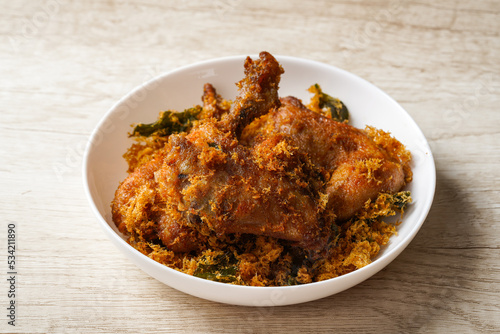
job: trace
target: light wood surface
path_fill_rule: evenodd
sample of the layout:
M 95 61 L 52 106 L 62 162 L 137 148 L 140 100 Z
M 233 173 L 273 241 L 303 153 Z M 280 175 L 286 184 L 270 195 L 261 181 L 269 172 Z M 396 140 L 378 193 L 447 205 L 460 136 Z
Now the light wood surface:
M 404 1 L 254 1 L 232 0 L 202 1 L 116 1 L 22 0 L 1 2 L 0 19 L 0 136 L 0 282 L 0 333 L 308 333 L 337 332 L 376 333 L 496 333 L 500 331 L 500 92 L 500 1 Z M 337 295 L 305 304 L 275 308 L 253 308 L 219 304 L 186 295 L 156 281 L 130 263 L 104 235 L 90 209 L 83 191 L 81 170 L 83 150 L 93 128 L 112 104 L 133 88 L 159 74 L 190 63 L 228 55 L 255 54 L 262 50 L 320 61 L 346 69 L 374 83 L 398 101 L 417 122 L 431 144 L 437 167 L 437 186 L 434 204 L 422 229 L 407 249 L 391 264 L 369 280 Z M 17 247 L 16 327 L 7 324 L 7 224 L 17 224 Z

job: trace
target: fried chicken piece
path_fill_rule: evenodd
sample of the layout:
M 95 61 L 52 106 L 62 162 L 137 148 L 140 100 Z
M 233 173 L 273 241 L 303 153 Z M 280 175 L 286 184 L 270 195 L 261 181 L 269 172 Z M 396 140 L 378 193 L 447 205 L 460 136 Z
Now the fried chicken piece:
M 285 173 L 279 174 L 276 170 L 268 169 L 265 164 L 258 164 L 259 156 L 255 152 L 263 151 L 266 144 L 269 150 L 274 148 L 276 143 L 270 146 L 267 142 L 253 149 L 239 145 L 237 138 L 242 129 L 255 118 L 267 113 L 280 105 L 277 91 L 282 69 L 273 57 L 267 53 L 261 53 L 259 60 L 253 61 L 247 57 L 245 64 L 245 77 L 239 84 L 239 93 L 229 113 L 223 116 L 222 121 L 208 120 L 193 128 L 189 134 L 172 136 L 166 148 L 167 153 L 162 166 L 156 176 L 162 198 L 176 212 L 184 212 L 185 224 L 199 231 L 203 235 L 208 236 L 213 232 L 218 236 L 234 233 L 247 233 L 271 236 L 296 242 L 300 247 L 315 249 L 323 247 L 326 239 L 323 220 L 318 215 L 318 204 L 313 196 L 307 182 L 293 183 Z M 301 161 L 291 161 L 295 166 L 301 166 Z M 290 160 L 297 160 L 295 156 L 289 155 Z M 279 142 L 280 138 L 273 138 Z
M 233 133 L 236 138 L 239 138 L 243 129 L 255 119 L 269 112 L 273 109 L 279 107 L 280 103 L 278 95 L 278 88 L 281 74 L 284 72 L 281 66 L 272 55 L 267 52 L 260 52 L 258 60 L 253 60 L 249 57 L 246 58 L 244 66 L 245 70 L 245 76 L 241 81 L 237 83 L 239 93 L 233 104 L 229 114 L 224 116 L 222 120 L 221 125 L 226 132 Z
M 307 183 L 299 184 L 292 182 L 285 173 L 268 169 L 266 165 L 259 165 L 256 151 L 260 149 L 267 150 L 275 147 L 282 141 L 279 137 L 273 138 L 272 143 L 264 142 L 254 150 L 241 146 L 233 137 L 221 132 L 214 123 L 206 122 L 185 136 L 175 136 L 171 142 L 171 150 L 166 156 L 162 167 L 156 174 L 160 194 L 164 200 L 172 206 L 172 210 L 184 213 L 186 224 L 207 237 L 214 233 L 219 236 L 235 233 L 246 233 L 269 236 L 292 241 L 303 248 L 316 249 L 322 248 L 326 241 L 324 222 L 320 217 L 318 204 Z M 295 155 L 289 155 L 291 164 L 301 166 L 300 161 L 294 161 Z M 280 150 L 273 153 L 280 154 Z
M 206 83 L 203 88 L 203 94 L 202 98 L 203 104 L 202 113 L 199 118 L 202 119 L 215 118 L 219 121 L 223 115 L 229 111 L 230 105 L 229 101 L 225 101 L 216 91 L 212 84 Z
M 269 236 L 290 241 L 294 245 L 317 254 L 327 246 L 335 219 L 344 220 L 353 216 L 368 200 L 373 199 L 381 192 L 395 192 L 412 179 L 409 164 L 410 156 L 402 144 L 382 131 L 373 129 L 360 130 L 343 123 L 339 123 L 306 108 L 298 99 L 290 97 L 278 99 L 278 86 L 283 69 L 270 53 L 262 52 L 257 60 L 245 59 L 245 76 L 238 84 L 239 94 L 229 110 L 211 84 L 205 85 L 202 99 L 204 104 L 202 117 L 189 132 L 171 135 L 165 145 L 150 162 L 136 168 L 118 188 L 112 205 L 113 219 L 120 230 L 142 241 L 152 241 L 159 238 L 168 249 L 179 252 L 205 249 L 213 242 L 232 234 L 252 234 Z
M 197 232 L 185 226 L 180 225 L 178 220 L 174 219 L 176 215 L 172 212 L 166 213 L 166 206 L 160 197 L 158 191 L 158 185 L 155 179 L 155 174 L 162 165 L 164 155 L 161 154 L 154 159 L 136 168 L 119 186 L 116 192 L 112 205 L 112 218 L 118 228 L 122 233 L 131 235 L 132 242 L 145 241 L 149 242 L 159 238 L 164 242 L 165 246 L 175 251 L 187 251 L 197 247 L 197 242 L 200 238 Z
M 134 226 L 148 226 L 148 233 L 139 233 L 149 238 L 154 230 L 165 246 L 174 251 L 185 252 L 203 247 L 212 235 L 220 236 L 247 233 L 270 236 L 291 241 L 303 248 L 316 250 L 324 247 L 328 238 L 327 222 L 318 214 L 323 208 L 318 202 L 318 196 L 301 175 L 309 175 L 300 171 L 307 167 L 300 154 L 293 154 L 293 148 L 280 136 L 272 136 L 252 149 L 239 145 L 238 138 L 242 131 L 253 119 L 276 109 L 280 104 L 277 91 L 282 69 L 276 60 L 268 53 L 262 52 L 257 60 L 245 59 L 245 78 L 238 83 L 239 93 L 229 112 L 218 122 L 216 116 L 199 122 L 187 133 L 172 135 L 156 159 L 134 171 L 118 188 L 113 205 L 113 219 L 121 231 L 134 232 Z M 218 115 L 215 90 L 210 86 L 205 86 L 204 105 L 211 115 Z M 145 185 L 155 200 L 139 202 L 142 197 L 139 191 Z M 126 214 L 136 209 L 140 213 L 138 222 Z
M 136 235 L 145 240 L 151 240 L 155 238 L 156 232 L 153 224 L 147 224 L 152 214 L 152 207 L 155 203 L 157 198 L 156 193 L 156 183 L 154 180 L 154 173 L 161 165 L 161 159 L 155 159 L 137 168 L 121 183 L 116 191 L 112 206 L 112 218 L 115 224 L 122 233 L 127 233 L 132 235 Z
M 400 190 L 405 184 L 411 180 L 411 172 L 409 166 L 410 155 L 399 142 L 388 135 L 381 139 L 383 133 L 379 131 L 379 138 L 374 138 L 375 132 L 371 132 L 372 136 L 366 131 L 355 128 L 347 124 L 335 121 L 308 109 L 297 98 L 291 97 L 281 98 L 281 106 L 277 112 L 268 114 L 249 126 L 243 136 L 243 141 L 250 146 L 257 145 L 259 141 L 275 133 L 285 134 L 289 139 L 291 144 L 297 147 L 299 151 L 309 155 L 313 163 L 322 170 L 324 175 L 327 179 L 326 192 L 328 199 L 327 210 L 332 210 L 339 220 L 345 220 L 353 216 L 364 204 L 367 200 L 374 199 L 381 192 L 393 193 Z

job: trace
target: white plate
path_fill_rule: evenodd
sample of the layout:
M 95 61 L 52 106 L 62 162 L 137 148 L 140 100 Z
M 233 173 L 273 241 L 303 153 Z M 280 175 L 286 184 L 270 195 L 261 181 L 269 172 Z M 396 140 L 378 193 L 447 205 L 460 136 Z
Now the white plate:
M 310 301 L 331 295 L 349 288 L 367 279 L 386 266 L 403 251 L 420 229 L 431 207 L 435 189 L 435 169 L 433 157 L 426 139 L 416 124 L 403 108 L 384 92 L 368 82 L 350 73 L 332 66 L 308 60 L 282 56 L 276 57 L 285 70 L 280 85 L 280 96 L 293 95 L 308 103 L 311 95 L 306 88 L 315 83 L 320 84 L 324 92 L 341 99 L 350 111 L 352 125 L 361 128 L 370 125 L 390 132 L 412 152 L 413 181 L 406 189 L 411 191 L 413 202 L 405 213 L 403 222 L 398 228 L 398 234 L 392 237 L 388 245 L 383 248 L 372 264 L 343 276 L 320 282 L 288 287 L 248 287 L 215 282 L 187 275 L 160 264 L 143 255 L 128 244 L 112 222 L 110 205 L 117 187 L 126 176 L 127 165 L 122 156 L 132 142 L 127 136 L 131 123 L 155 121 L 160 111 L 167 109 L 181 110 L 201 103 L 202 89 L 205 83 L 210 82 L 225 99 L 234 99 L 237 92 L 235 83 L 243 77 L 244 55 L 207 61 L 184 67 L 161 76 L 139 87 L 123 98 L 107 112 L 92 134 L 86 149 L 83 170 L 85 189 L 92 208 L 105 232 L 112 242 L 134 263 L 148 274 L 171 287 L 192 295 L 214 301 L 232 304 L 255 306 L 287 305 Z

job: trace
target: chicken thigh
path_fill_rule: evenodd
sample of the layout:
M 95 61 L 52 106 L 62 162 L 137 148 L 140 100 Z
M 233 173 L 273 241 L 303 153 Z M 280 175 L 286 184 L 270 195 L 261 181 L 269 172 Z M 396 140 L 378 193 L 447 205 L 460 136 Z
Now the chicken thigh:
M 361 130 L 347 124 L 333 120 L 305 107 L 300 100 L 294 97 L 281 98 L 281 106 L 277 112 L 267 114 L 250 127 L 244 134 L 243 141 L 250 146 L 256 145 L 264 138 L 277 133 L 285 135 L 293 146 L 310 157 L 313 164 L 321 170 L 327 180 L 325 192 L 328 197 L 327 210 L 333 212 L 339 220 L 345 220 L 353 216 L 364 204 L 368 200 L 373 199 L 381 192 L 393 193 L 399 191 L 405 184 L 411 180 L 411 172 L 409 166 L 410 155 L 403 145 L 382 131 L 373 129 Z

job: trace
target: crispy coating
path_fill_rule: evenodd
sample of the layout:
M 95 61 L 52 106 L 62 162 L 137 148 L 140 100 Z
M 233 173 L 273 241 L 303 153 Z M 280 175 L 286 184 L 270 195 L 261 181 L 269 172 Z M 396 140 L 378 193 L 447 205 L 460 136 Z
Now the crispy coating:
M 114 219 L 121 231 L 126 226 L 122 222 L 128 211 L 122 208 L 136 206 L 131 202 L 138 198 L 137 188 L 146 185 L 157 201 L 144 207 L 143 211 L 151 226 L 156 226 L 158 236 L 164 244 L 177 251 L 190 251 L 204 246 L 197 236 L 207 239 L 213 234 L 220 236 L 235 233 L 246 233 L 270 236 L 295 242 L 302 247 L 310 249 L 322 249 L 328 240 L 328 230 L 320 212 L 323 208 L 318 202 L 318 197 L 305 178 L 296 178 L 296 173 L 283 170 L 284 165 L 291 165 L 298 172 L 303 164 L 299 155 L 292 154 L 293 148 L 279 136 L 270 138 L 253 148 L 244 147 L 237 141 L 237 134 L 256 117 L 265 114 L 279 105 L 277 91 L 282 68 L 269 53 L 260 53 L 260 59 L 253 61 L 248 57 L 245 63 L 245 77 L 239 84 L 239 94 L 229 113 L 224 115 L 221 121 L 211 118 L 199 123 L 187 134 L 172 134 L 159 157 L 132 173 L 118 188 L 113 206 Z M 204 101 L 210 116 L 217 113 L 215 91 L 209 86 L 205 86 Z M 279 161 L 275 156 L 280 155 L 281 171 L 276 170 L 277 166 L 262 163 L 263 153 L 268 161 Z M 195 238 L 196 242 L 187 242 Z
M 385 132 L 371 127 L 361 130 L 334 120 L 309 109 L 294 97 L 279 98 L 278 89 L 282 68 L 272 55 L 263 51 L 256 60 L 245 59 L 245 76 L 238 84 L 238 95 L 233 103 L 222 99 L 211 84 L 203 86 L 202 111 L 190 130 L 165 137 L 157 136 L 138 138 L 143 144 L 134 143 L 124 156 L 129 163 L 129 176 L 118 186 L 112 205 L 112 218 L 119 230 L 129 236 L 129 241 L 134 247 L 158 262 L 192 275 L 237 284 L 261 286 L 300 284 L 332 278 L 349 272 L 368 264 L 395 231 L 395 225 L 385 223 L 378 218 L 395 214 L 411 197 L 395 194 L 413 178 L 409 164 L 411 156 L 402 144 Z
M 279 103 L 277 91 L 282 69 L 275 59 L 266 52 L 260 54 L 260 59 L 255 61 L 248 58 L 245 63 L 245 77 L 239 84 L 239 94 L 230 111 L 220 122 L 209 120 L 201 123 L 185 136 L 172 136 L 166 147 L 166 154 L 161 168 L 156 172 L 156 179 L 162 199 L 168 204 L 168 210 L 182 212 L 185 224 L 208 238 L 212 232 L 219 236 L 234 233 L 247 233 L 271 236 L 292 241 L 306 248 L 317 249 L 324 247 L 327 239 L 323 221 L 318 214 L 318 205 L 307 182 L 293 183 L 284 172 L 280 174 L 259 163 L 257 153 L 262 147 L 249 148 L 239 145 L 237 138 L 238 133 L 255 118 L 264 114 L 277 107 Z M 288 155 L 293 160 L 296 156 Z
M 281 98 L 281 106 L 277 112 L 267 114 L 246 130 L 243 139 L 249 146 L 254 146 L 260 141 L 272 134 L 279 133 L 286 135 L 292 145 L 296 146 L 300 151 L 308 154 L 315 165 L 323 171 L 325 177 L 329 180 L 326 185 L 326 193 L 328 197 L 327 210 L 335 213 L 339 220 L 346 220 L 359 210 L 367 200 L 373 199 L 381 192 L 395 193 L 411 180 L 411 172 L 408 165 L 410 158 L 409 154 L 401 144 L 383 147 L 381 142 L 398 142 L 392 139 L 386 134 L 379 130 L 378 136 L 387 135 L 383 140 L 379 140 L 379 145 L 370 135 L 375 133 L 361 130 L 344 123 L 338 122 L 308 109 L 295 97 Z
M 306 182 L 294 183 L 286 173 L 272 170 L 265 165 L 259 165 L 257 155 L 263 146 L 269 146 L 269 141 L 264 142 L 252 149 L 240 145 L 230 136 L 219 131 L 214 123 L 208 121 L 192 131 L 185 137 L 172 138 L 172 148 L 166 156 L 161 167 L 156 174 L 156 178 L 162 198 L 187 217 L 190 225 L 202 234 L 209 236 L 212 231 L 218 236 L 233 233 L 247 233 L 271 236 L 292 241 L 303 247 L 314 249 L 322 248 L 326 242 L 324 225 L 319 213 L 320 209 L 312 190 Z M 302 162 L 296 160 L 297 155 L 289 155 L 290 163 L 300 167 Z M 270 140 L 278 144 L 282 143 L 279 137 Z M 273 156 L 282 153 L 270 151 Z M 283 142 L 286 150 L 287 143 Z
M 239 138 L 241 133 L 246 126 L 251 123 L 254 119 L 263 115 L 278 107 L 280 103 L 278 95 L 280 76 L 284 72 L 281 66 L 272 55 L 267 52 L 260 52 L 258 60 L 253 60 L 249 57 L 246 58 L 244 66 L 245 70 L 245 77 L 237 84 L 239 93 L 232 106 L 229 114 L 224 117 L 222 124 L 226 131 L 234 134 L 236 138 Z
M 203 94 L 202 99 L 203 105 L 202 114 L 200 115 L 200 119 L 217 118 L 215 119 L 220 120 L 223 115 L 228 112 L 231 106 L 230 102 L 223 99 L 216 91 L 215 87 L 210 83 L 206 83 L 203 88 Z
M 158 185 L 155 179 L 155 173 L 162 166 L 164 155 L 160 153 L 156 158 L 136 168 L 120 185 L 116 192 L 112 207 L 112 218 L 120 231 L 131 236 L 132 241 L 153 241 L 158 238 L 162 240 L 164 245 L 175 251 L 183 252 L 195 248 L 200 236 L 193 230 L 180 224 L 183 215 L 177 215 L 173 212 L 166 213 L 166 204 L 159 195 L 158 190 Z

